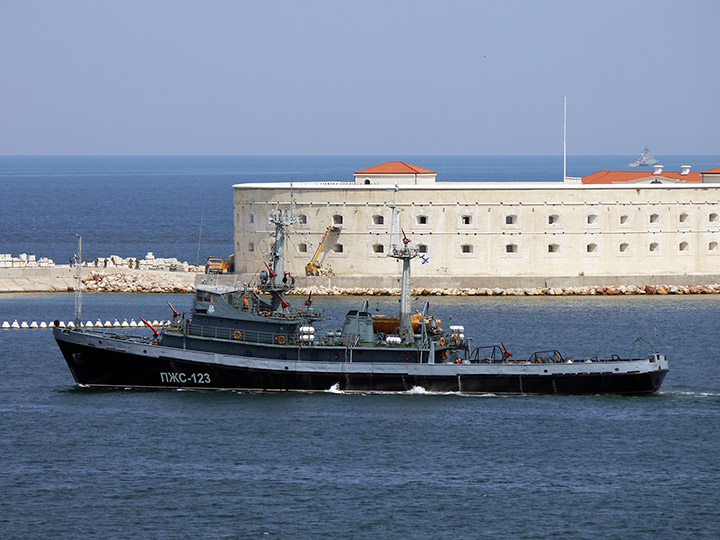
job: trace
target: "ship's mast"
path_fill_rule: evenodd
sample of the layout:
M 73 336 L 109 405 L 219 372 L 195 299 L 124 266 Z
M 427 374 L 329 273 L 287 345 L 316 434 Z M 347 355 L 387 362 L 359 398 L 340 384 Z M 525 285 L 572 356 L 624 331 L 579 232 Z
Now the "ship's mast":
M 388 255 L 389 256 L 403 261 L 403 266 L 401 286 L 400 313 L 399 334 L 403 343 L 414 343 L 414 334 L 412 329 L 410 309 L 410 261 L 417 256 L 418 252 L 417 247 L 411 243 L 400 227 L 400 218 L 396 202 L 396 194 L 400 188 L 396 185 L 393 193 L 391 231 L 390 243 Z M 402 240 L 399 239 L 402 232 Z
M 82 264 L 82 236 L 76 233 L 75 235 L 78 239 L 78 248 L 75 260 L 76 277 L 75 304 L 75 310 L 74 323 L 77 329 L 81 326 L 82 311 L 82 294 L 81 290 L 82 286 L 81 272 Z
M 296 222 L 292 203 L 290 210 L 278 209 L 271 213 L 269 220 L 275 225 L 275 239 L 274 248 L 272 254 L 272 267 L 268 267 L 269 272 L 268 281 L 259 288 L 272 294 L 272 299 L 271 306 L 274 311 L 281 307 L 283 308 L 288 305 L 281 296 L 281 293 L 293 288 L 292 279 L 285 271 L 285 260 L 284 253 L 285 249 L 286 231 L 288 227 Z

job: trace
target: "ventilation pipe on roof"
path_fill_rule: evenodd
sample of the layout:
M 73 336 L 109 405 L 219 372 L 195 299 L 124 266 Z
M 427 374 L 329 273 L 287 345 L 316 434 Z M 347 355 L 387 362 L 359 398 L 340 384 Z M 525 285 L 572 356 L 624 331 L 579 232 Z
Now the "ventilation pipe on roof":
M 681 175 L 685 175 L 683 176 L 689 175 L 689 174 L 691 167 L 690 165 L 683 165 L 681 166 L 682 170 Z
M 655 165 L 654 168 L 654 175 L 658 175 L 662 174 L 663 169 L 663 165 Z

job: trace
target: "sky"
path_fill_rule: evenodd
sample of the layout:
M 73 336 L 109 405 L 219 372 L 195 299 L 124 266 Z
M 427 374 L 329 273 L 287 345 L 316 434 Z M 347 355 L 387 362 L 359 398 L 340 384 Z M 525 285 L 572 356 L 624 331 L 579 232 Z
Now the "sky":
M 563 142 L 563 99 L 567 95 L 569 155 L 638 154 L 646 144 L 657 154 L 720 154 L 720 31 L 720 3 L 716 0 L 426 1 L 265 1 L 99 0 L 77 1 L 0 0 L 0 155 L 561 155 Z

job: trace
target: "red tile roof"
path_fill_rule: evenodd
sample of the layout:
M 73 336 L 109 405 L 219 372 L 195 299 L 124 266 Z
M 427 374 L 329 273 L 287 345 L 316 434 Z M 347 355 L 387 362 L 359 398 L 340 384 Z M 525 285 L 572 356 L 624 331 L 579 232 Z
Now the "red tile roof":
M 431 170 L 416 166 L 400 161 L 391 161 L 354 172 L 354 174 L 436 174 L 436 172 Z
M 661 178 L 683 181 L 684 182 L 701 182 L 701 177 L 699 172 L 690 172 L 686 175 L 681 174 L 681 172 L 669 171 L 663 171 L 661 174 L 657 175 L 650 171 L 621 171 L 601 170 L 586 176 L 582 177 L 582 184 L 607 184 L 636 181 L 640 179 Z
M 702 172 L 704 173 L 716 174 L 720 173 L 720 167 L 712 169 L 705 171 Z

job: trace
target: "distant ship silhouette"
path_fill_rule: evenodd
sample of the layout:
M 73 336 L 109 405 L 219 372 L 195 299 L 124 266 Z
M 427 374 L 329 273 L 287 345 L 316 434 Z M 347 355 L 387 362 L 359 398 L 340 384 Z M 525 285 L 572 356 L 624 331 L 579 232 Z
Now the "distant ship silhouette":
M 642 152 L 641 156 L 635 161 L 629 164 L 630 167 L 649 166 L 658 163 L 658 161 L 653 155 L 647 145 Z

